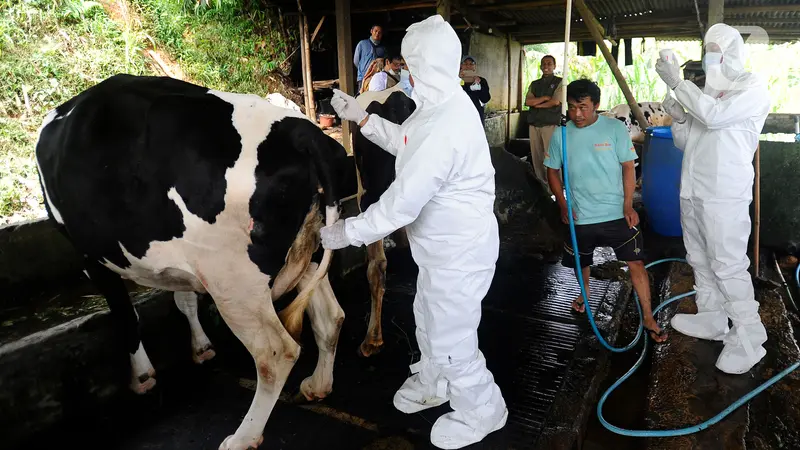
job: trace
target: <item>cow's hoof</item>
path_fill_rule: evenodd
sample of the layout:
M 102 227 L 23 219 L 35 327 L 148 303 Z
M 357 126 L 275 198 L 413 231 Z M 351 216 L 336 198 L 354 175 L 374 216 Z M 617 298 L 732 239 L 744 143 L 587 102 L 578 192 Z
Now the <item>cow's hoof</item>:
M 359 356 L 366 358 L 370 357 L 378 353 L 382 350 L 383 346 L 383 342 L 381 341 L 374 343 L 368 343 L 367 341 L 363 341 L 358 350 Z
M 195 350 L 193 357 L 194 362 L 197 364 L 202 364 L 206 361 L 208 361 L 214 358 L 216 354 L 212 344 L 208 344 L 200 349 Z
M 150 391 L 154 388 L 156 384 L 156 380 L 154 377 L 155 371 L 151 369 L 152 374 L 150 373 L 141 375 L 135 378 L 134 379 L 131 384 L 130 387 L 132 391 L 139 395 L 143 395 Z
M 332 390 L 332 386 L 327 386 L 321 389 L 315 390 L 312 386 L 312 377 L 308 377 L 304 379 L 300 386 L 300 392 L 306 401 L 311 402 L 318 401 L 322 400 L 328 396 Z
M 238 438 L 234 435 L 230 435 L 222 443 L 219 448 L 219 450 L 256 450 L 260 446 L 263 441 L 263 436 L 259 436 L 256 441 L 250 439 L 247 443 L 246 441 Z

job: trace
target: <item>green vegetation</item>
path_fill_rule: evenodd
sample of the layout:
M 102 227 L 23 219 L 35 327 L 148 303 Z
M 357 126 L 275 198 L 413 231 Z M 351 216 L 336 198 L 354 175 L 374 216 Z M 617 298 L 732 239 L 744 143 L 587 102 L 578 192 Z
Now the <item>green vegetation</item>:
M 768 84 L 773 113 L 800 113 L 800 61 L 795 56 L 800 53 L 800 42 L 783 44 L 748 44 L 748 57 L 746 61 L 746 69 L 762 76 Z M 624 42 L 620 45 L 619 58 L 620 69 L 638 102 L 662 101 L 666 94 L 666 86 L 655 72 L 654 66 L 660 48 L 672 48 L 682 63 L 688 60 L 700 60 L 700 41 L 666 42 L 648 38 L 632 40 L 633 65 L 625 65 L 624 56 Z M 570 81 L 584 77 L 594 80 L 601 87 L 602 93 L 600 109 L 607 110 L 626 101 L 599 49 L 596 56 L 577 56 L 576 44 L 572 43 L 569 48 L 570 65 L 568 78 Z M 527 56 L 524 74 L 524 87 L 540 76 L 539 61 L 546 54 L 552 54 L 557 59 L 557 73 L 562 73 L 564 48 L 563 43 L 531 45 L 526 47 Z
M 150 49 L 156 50 L 169 70 L 189 81 L 216 89 L 262 95 L 277 91 L 290 98 L 296 97 L 283 82 L 283 77 L 274 69 L 287 70 L 289 56 L 296 46 L 296 34 L 287 31 L 280 20 L 273 20 L 273 11 L 258 1 L 234 0 L 210 0 L 205 8 L 196 0 L 0 0 L 0 224 L 45 216 L 34 156 L 36 133 L 47 112 L 85 89 L 117 73 L 144 75 L 162 75 L 161 68 L 144 51 Z
M 211 1 L 213 8 L 200 8 L 196 0 L 131 0 L 140 8 L 145 27 L 179 64 L 188 78 L 198 84 L 219 90 L 250 93 L 265 96 L 274 91 L 290 97 L 281 78 L 272 73 L 277 69 L 286 69 L 287 59 L 296 46 L 297 39 L 296 32 L 286 30 L 281 21 L 274 21 L 269 10 L 256 1 L 230 0 Z
M 37 130 L 47 112 L 81 91 L 118 72 L 140 74 L 147 73 L 146 62 L 140 53 L 141 37 L 129 26 L 120 26 L 110 19 L 98 2 L 75 0 L 0 0 L 0 219 L 0 223 L 38 217 L 44 214 L 33 149 Z

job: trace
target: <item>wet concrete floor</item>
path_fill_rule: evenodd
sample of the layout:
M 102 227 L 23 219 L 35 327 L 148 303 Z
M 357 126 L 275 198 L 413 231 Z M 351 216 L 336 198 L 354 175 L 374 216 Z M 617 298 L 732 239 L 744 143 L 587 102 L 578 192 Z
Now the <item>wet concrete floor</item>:
M 390 402 L 395 391 L 409 374 L 407 366 L 418 359 L 412 308 L 417 268 L 406 249 L 389 252 L 383 323 L 385 349 L 367 360 L 355 354 L 365 333 L 370 305 L 365 270 L 357 269 L 345 278 L 331 281 L 347 316 L 341 333 L 335 369 L 333 394 L 319 404 L 293 404 L 291 398 L 301 380 L 312 373 L 316 360 L 316 350 L 308 322 L 304 328 L 303 352 L 265 429 L 263 448 L 304 449 L 321 447 L 337 449 L 430 449 L 428 435 L 437 417 L 451 410 L 447 405 L 417 414 L 405 415 L 396 411 Z M 481 348 L 509 407 L 508 425 L 471 449 L 532 449 L 563 380 L 579 334 L 586 329 L 586 316 L 570 314 L 570 302 L 580 292 L 571 271 L 557 263 L 560 243 L 532 239 L 529 222 L 505 225 L 501 232 L 501 254 L 492 288 L 484 301 L 483 316 L 479 331 Z M 251 359 L 227 328 L 203 325 L 218 349 L 217 358 L 205 367 L 182 367 L 159 373 L 156 391 L 142 399 L 125 394 L 107 410 L 88 412 L 90 416 L 78 415 L 23 448 L 60 448 L 69 444 L 120 449 L 216 449 L 220 442 L 235 430 L 252 400 L 255 374 Z M 613 281 L 591 278 L 591 303 L 593 310 L 618 287 Z M 609 254 L 597 252 L 598 264 Z M 212 312 L 205 320 L 219 320 Z

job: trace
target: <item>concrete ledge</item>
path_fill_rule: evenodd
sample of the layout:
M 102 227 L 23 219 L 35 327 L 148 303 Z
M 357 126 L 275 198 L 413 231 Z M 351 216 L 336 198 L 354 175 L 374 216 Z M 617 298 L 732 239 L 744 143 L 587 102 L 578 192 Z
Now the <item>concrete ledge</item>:
M 106 309 L 28 336 L 0 347 L 0 433 L 3 437 L 3 443 L 11 447 L 63 420 L 73 417 L 80 417 L 97 408 L 101 408 L 120 394 L 131 378 L 128 357 L 117 342 L 109 311 Z M 171 294 L 157 290 L 138 296 L 135 301 L 141 320 L 143 340 L 157 372 L 176 364 L 191 364 L 190 337 L 188 323 L 174 305 Z
M 25 286 L 58 281 L 80 274 L 83 268 L 82 259 L 65 237 L 53 227 L 53 223 L 46 218 L 0 227 L 0 290 L 7 293 Z M 0 300 L 0 308 L 4 305 Z

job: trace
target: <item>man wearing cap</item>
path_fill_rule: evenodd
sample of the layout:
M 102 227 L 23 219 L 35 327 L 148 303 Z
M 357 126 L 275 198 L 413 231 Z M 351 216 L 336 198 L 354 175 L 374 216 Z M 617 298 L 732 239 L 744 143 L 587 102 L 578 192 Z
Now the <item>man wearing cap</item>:
M 485 78 L 476 76 L 476 61 L 473 56 L 467 55 L 462 58 L 460 74 L 459 75 L 462 80 L 461 84 L 463 89 L 467 94 L 479 113 L 481 124 L 484 124 L 485 114 L 485 106 L 491 98 L 489 90 L 489 86 Z

